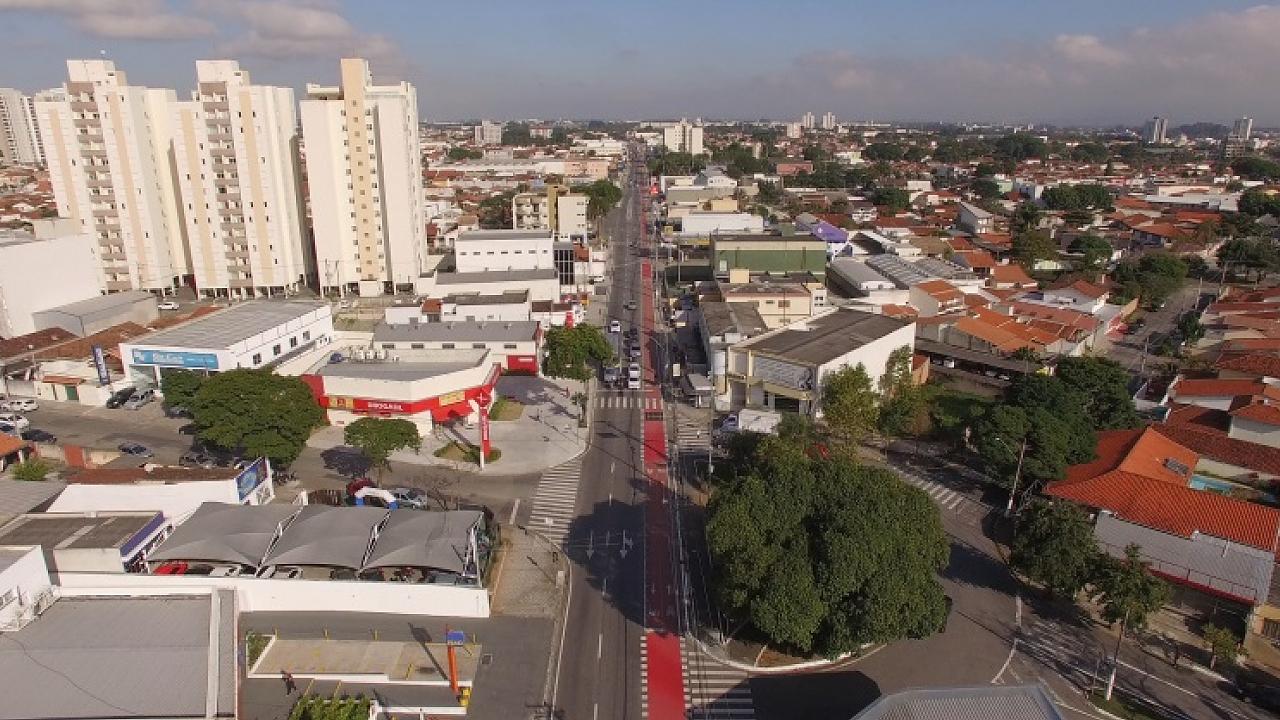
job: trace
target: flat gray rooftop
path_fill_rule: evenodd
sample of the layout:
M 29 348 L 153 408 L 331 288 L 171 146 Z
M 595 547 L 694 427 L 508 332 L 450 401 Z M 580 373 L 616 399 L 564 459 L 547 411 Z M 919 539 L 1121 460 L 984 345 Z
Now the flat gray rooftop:
M 19 546 L 13 547 L 0 547 L 0 572 L 2 572 L 10 567 L 28 554 L 31 550 L 30 546 L 23 547 Z
M 287 301 L 252 301 L 239 304 L 222 311 L 201 317 L 181 325 L 149 335 L 140 345 L 183 348 L 229 349 L 236 344 L 325 307 L 322 303 Z
M 518 240 L 522 239 L 537 240 L 549 240 L 552 236 L 552 230 L 504 229 L 493 229 L 489 230 L 477 230 L 458 233 L 455 243 L 480 242 L 495 240 Z
M 316 370 L 316 374 L 326 377 L 402 381 L 414 381 L 474 368 L 483 363 L 491 351 L 483 349 L 464 348 L 453 350 L 428 350 L 390 351 L 399 361 L 378 361 L 366 362 L 350 361 L 326 364 Z
M 394 342 L 508 342 L 533 340 L 539 329 L 538 321 L 448 321 L 448 322 L 388 325 L 384 323 L 375 328 L 373 338 L 374 344 Z
M 47 550 L 70 549 L 121 548 L 155 521 L 158 513 L 136 513 L 104 514 L 93 516 L 76 513 L 38 513 L 19 516 L 0 530 L 0 545 L 40 545 Z
M 699 304 L 708 333 L 713 336 L 721 336 L 727 333 L 736 332 L 749 337 L 761 334 L 768 329 L 755 303 L 739 302 L 706 301 Z
M 849 309 L 841 309 L 803 322 L 804 329 L 784 327 L 746 341 L 739 345 L 755 352 L 802 364 L 818 365 L 826 363 L 904 327 L 911 323 L 895 318 Z
M 62 598 L 20 631 L 0 634 L 0 672 L 5 688 L 0 706 L 0 720 L 187 717 L 204 717 L 211 708 L 217 717 L 234 717 L 235 657 L 226 641 L 233 633 L 234 600 L 230 591 L 218 594 L 218 612 L 214 614 L 211 596 Z M 217 622 L 218 647 L 210 648 L 211 622 Z M 216 696 L 208 698 L 211 683 Z
M 521 290 L 511 290 L 492 294 L 475 292 L 449 295 L 443 298 L 443 302 L 450 302 L 464 306 L 476 306 L 521 303 L 528 301 L 529 292 L 526 288 Z
M 0 527 L 15 517 L 34 510 L 56 498 L 66 487 L 65 483 L 58 481 L 29 482 L 7 479 L 0 479 Z
M 42 312 L 53 312 L 76 316 L 86 316 L 106 312 L 147 300 L 154 300 L 154 296 L 145 291 L 137 290 L 103 295 L 43 310 Z
M 436 282 L 438 286 L 461 284 L 523 282 L 539 280 L 558 279 L 558 272 L 553 268 L 546 269 L 495 271 L 461 272 L 437 272 L 436 277 Z

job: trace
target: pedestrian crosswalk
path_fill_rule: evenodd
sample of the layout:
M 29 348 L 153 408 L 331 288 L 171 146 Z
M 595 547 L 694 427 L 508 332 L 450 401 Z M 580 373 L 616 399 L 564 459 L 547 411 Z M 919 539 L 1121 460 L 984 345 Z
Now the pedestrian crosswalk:
M 529 526 L 560 546 L 564 546 L 568 537 L 571 523 L 576 514 L 576 499 L 581 476 L 582 458 L 578 457 L 558 466 L 548 469 L 544 472 L 535 492 Z
M 710 417 L 690 416 L 678 408 L 675 413 L 676 437 L 677 446 L 683 451 L 706 451 L 710 445 L 711 434 Z
M 662 399 L 657 397 L 647 397 L 639 395 L 602 395 L 596 398 L 596 408 L 662 410 Z
M 972 511 L 981 509 L 980 504 L 964 495 L 936 482 L 905 473 L 901 473 L 903 479 L 925 491 L 936 504 L 946 511 L 968 513 Z
M 685 685 L 687 716 L 691 720 L 752 720 L 755 715 L 749 675 L 744 671 L 716 662 L 700 651 L 692 640 L 685 637 L 682 641 L 682 660 Z

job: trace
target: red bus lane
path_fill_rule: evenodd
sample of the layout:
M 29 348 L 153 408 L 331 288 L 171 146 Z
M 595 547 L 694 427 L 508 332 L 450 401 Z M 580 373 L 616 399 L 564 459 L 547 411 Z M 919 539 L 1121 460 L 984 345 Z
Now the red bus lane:
M 665 423 L 661 412 L 646 412 L 642 423 L 644 472 L 647 480 L 645 521 L 646 599 L 646 676 L 648 716 L 651 720 L 674 720 L 685 717 L 684 680 L 682 674 L 676 579 L 672 561 L 672 531 L 668 500 L 667 452 Z M 647 260 L 640 263 L 640 301 L 642 333 L 651 345 L 642 360 L 646 405 L 650 406 L 650 399 L 661 401 L 661 375 L 656 366 L 651 344 L 656 342 L 653 291 L 652 264 Z M 641 233 L 643 247 L 647 233 Z

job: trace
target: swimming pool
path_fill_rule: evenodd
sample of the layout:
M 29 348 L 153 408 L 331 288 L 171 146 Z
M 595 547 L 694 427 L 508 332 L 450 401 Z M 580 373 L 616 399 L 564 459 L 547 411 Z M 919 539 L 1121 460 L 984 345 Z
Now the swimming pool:
M 1193 474 L 1188 484 L 1189 488 L 1230 496 L 1233 490 L 1237 488 L 1249 488 L 1246 486 L 1203 475 Z M 1275 503 L 1276 499 L 1274 495 L 1259 491 L 1266 502 Z

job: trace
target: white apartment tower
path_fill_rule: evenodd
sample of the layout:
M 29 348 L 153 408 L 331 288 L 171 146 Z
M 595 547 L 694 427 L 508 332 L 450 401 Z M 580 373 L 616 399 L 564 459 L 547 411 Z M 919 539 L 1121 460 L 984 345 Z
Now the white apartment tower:
M 0 88 L 0 160 L 13 163 L 34 164 L 41 162 L 37 139 L 33 131 L 34 126 L 31 114 L 30 98 L 19 91 L 11 88 Z
M 811 112 L 805 112 L 801 119 L 801 124 L 805 130 L 812 130 L 815 126 L 815 115 Z
M 828 131 L 835 130 L 837 125 L 836 115 L 832 112 L 829 111 L 824 113 L 821 119 L 821 128 Z
M 1247 141 L 1251 138 L 1251 134 L 1253 125 L 1253 118 L 1246 116 L 1238 119 L 1234 121 L 1232 130 L 1230 134 L 1233 138 L 1243 141 Z
M 1160 116 L 1155 116 L 1145 124 L 1143 132 L 1143 141 L 1149 144 L 1163 144 L 1167 142 L 1168 124 L 1168 119 Z
M 305 282 L 310 269 L 310 255 L 304 237 L 294 91 L 290 88 L 255 85 L 234 60 L 197 61 L 197 86 L 190 101 L 175 103 L 173 111 L 173 149 L 193 279 L 198 292 L 203 296 L 242 297 L 291 293 Z
M 412 84 L 374 85 L 366 60 L 345 58 L 340 63 L 340 85 L 332 87 L 309 84 L 301 112 L 309 196 L 316 251 L 316 264 L 321 289 L 335 288 L 342 293 L 355 289 L 362 295 L 378 295 L 396 288 L 410 289 L 421 271 L 426 239 L 416 92 Z
M 474 127 L 474 142 L 478 145 L 502 145 L 503 124 L 499 123 L 494 123 L 484 119 L 480 124 Z
M 173 90 L 129 86 L 125 74 L 107 60 L 69 60 L 63 96 L 43 92 L 35 101 L 36 114 L 59 214 L 74 219 L 95 236 L 104 289 L 110 292 L 138 289 L 164 292 L 174 288 L 180 276 L 186 273 L 183 232 L 170 156 L 170 116 L 176 96 Z
M 691 123 L 685 119 L 663 128 L 663 145 L 668 152 L 682 152 L 694 155 L 704 154 L 703 133 L 703 128 L 700 123 Z
M 26 107 L 26 117 L 28 125 L 28 131 L 33 143 L 34 153 L 34 159 L 37 164 L 44 165 L 46 161 L 43 141 L 36 120 L 35 103 L 35 96 L 24 96 L 24 103 Z

